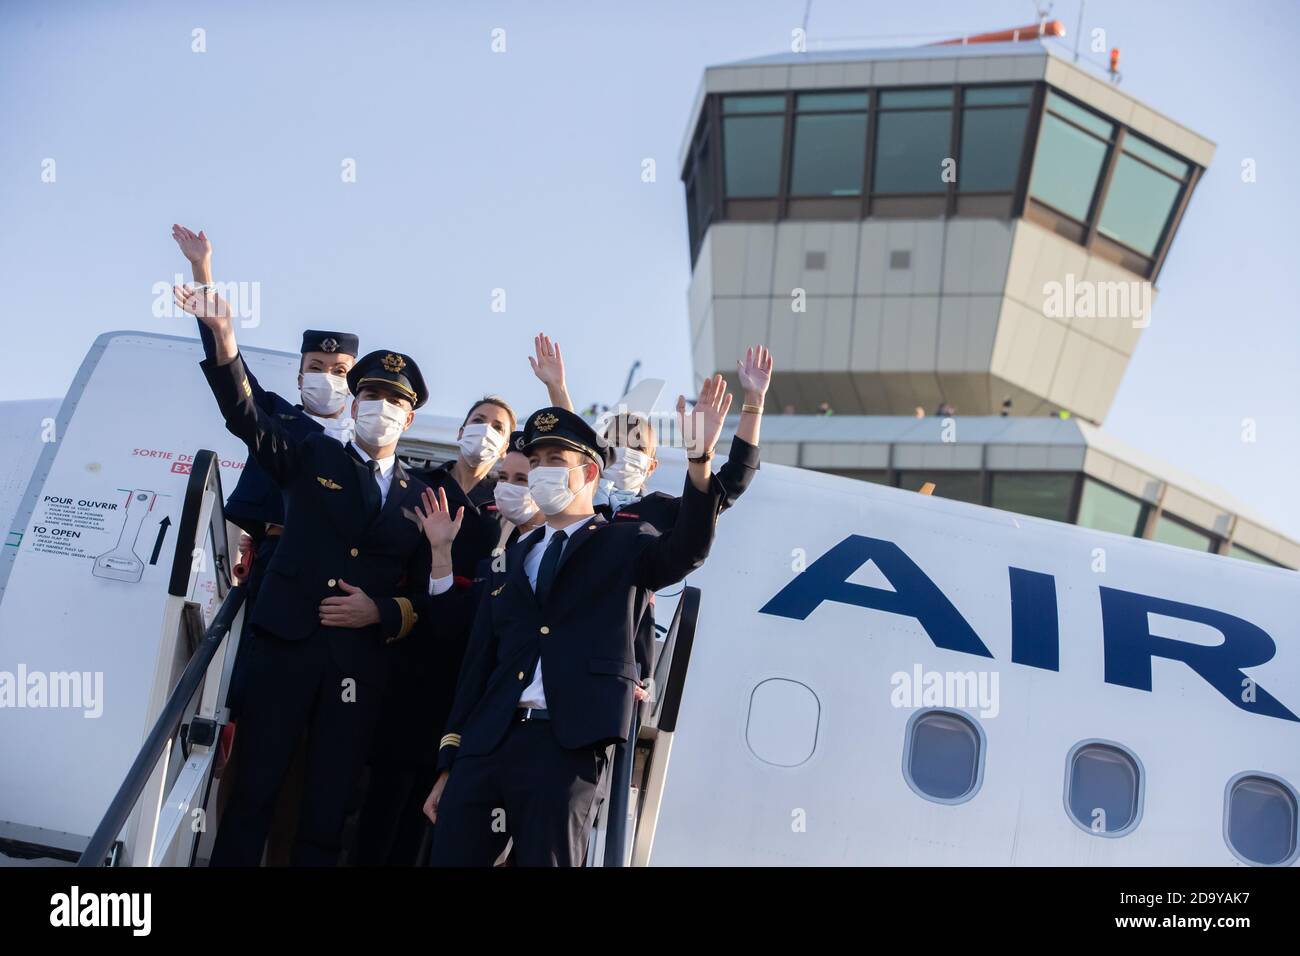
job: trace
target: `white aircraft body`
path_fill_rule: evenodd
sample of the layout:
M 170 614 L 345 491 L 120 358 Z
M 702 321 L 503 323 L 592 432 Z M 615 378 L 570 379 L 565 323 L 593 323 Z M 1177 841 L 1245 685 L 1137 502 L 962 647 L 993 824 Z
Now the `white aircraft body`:
M 626 862 L 673 865 L 1292 865 L 1296 859 L 1296 787 L 1300 780 L 1300 576 L 1293 572 L 769 463 L 734 509 L 721 516 L 710 560 L 684 583 L 699 590 L 699 609 L 673 727 L 663 725 L 658 701 L 648 708 L 633 771 Z M 192 464 L 199 449 L 215 451 L 225 492 L 232 490 L 247 452 L 224 428 L 198 366 L 198 340 L 120 331 L 100 336 L 64 401 L 8 403 L 0 427 L 14 453 L 0 489 L 0 517 L 9 531 L 0 561 L 0 850 L 6 862 L 73 860 L 99 826 L 188 659 L 185 618 L 195 610 L 210 625 L 225 590 L 216 542 L 199 529 L 179 594 L 169 593 Z M 113 861 L 128 866 L 202 863 L 217 825 L 212 780 L 217 745 L 172 736 L 119 834 Z M 233 637 L 223 644 L 187 712 L 186 723 L 222 725 Z M 453 447 L 458 420 L 421 414 L 402 449 L 430 458 Z M 298 356 L 247 348 L 245 357 L 266 387 L 293 396 Z M 681 452 L 665 448 L 651 488 L 677 493 L 685 476 Z M 668 626 L 683 588 L 658 595 L 657 619 Z

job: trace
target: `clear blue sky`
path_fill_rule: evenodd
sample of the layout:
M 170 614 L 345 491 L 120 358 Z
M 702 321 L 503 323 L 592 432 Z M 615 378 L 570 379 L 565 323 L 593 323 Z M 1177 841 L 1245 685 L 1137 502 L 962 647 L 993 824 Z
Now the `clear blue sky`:
M 293 350 L 304 325 L 357 328 L 366 347 L 397 347 L 415 353 L 434 388 L 436 408 L 456 411 L 485 391 L 497 391 L 526 409 L 542 399 L 525 361 L 533 331 L 546 328 L 565 345 L 575 400 L 614 399 L 634 358 L 676 392 L 692 390 L 685 298 L 689 266 L 677 151 L 702 70 L 708 64 L 785 51 L 805 0 L 663 0 L 659 2 L 45 3 L 8 1 L 0 5 L 0 283 L 9 374 L 0 379 L 0 399 L 61 395 L 94 336 L 119 327 L 191 334 L 191 323 L 151 317 L 152 286 L 186 267 L 168 235 L 173 221 L 204 228 L 215 242 L 217 278 L 261 282 L 262 326 L 241 334 L 246 344 Z M 1160 298 L 1105 427 L 1116 436 L 1232 491 L 1293 537 L 1300 537 L 1300 504 L 1292 487 L 1300 471 L 1300 334 L 1293 290 L 1297 271 L 1297 45 L 1300 8 L 1290 0 L 1163 2 L 1088 0 L 1083 33 L 1100 26 L 1123 52 L 1124 89 L 1218 143 L 1218 155 L 1195 196 L 1162 277 Z M 813 0 L 811 38 L 981 32 L 1033 21 L 1031 0 L 937 0 L 927 4 Z M 1080 7 L 1071 0 L 1053 8 L 1073 35 Z M 490 30 L 506 29 L 508 53 L 491 53 Z M 340 163 L 356 159 L 358 183 L 340 183 Z M 1258 182 L 1240 182 L 1242 158 L 1257 161 Z M 506 288 L 507 312 L 490 312 L 491 290 Z M 191 53 L 191 30 L 206 29 L 207 53 Z M 639 180 L 646 156 L 659 164 L 656 184 Z M 45 157 L 57 160 L 57 183 L 39 180 Z M 1258 442 L 1240 441 L 1244 418 L 1258 422 Z

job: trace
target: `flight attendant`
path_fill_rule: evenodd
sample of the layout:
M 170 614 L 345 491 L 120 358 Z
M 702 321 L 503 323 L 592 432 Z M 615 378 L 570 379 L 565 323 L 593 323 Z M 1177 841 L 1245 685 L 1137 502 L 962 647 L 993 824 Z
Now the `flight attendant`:
M 440 742 L 438 779 L 425 804 L 426 813 L 434 822 L 433 865 L 491 865 L 500 849 L 497 822 L 502 809 L 518 865 L 580 865 L 585 856 L 600 780 L 612 744 L 627 737 L 635 700 L 635 607 L 639 594 L 678 582 L 707 558 L 723 494 L 711 471 L 712 455 L 732 400 L 720 375 L 705 384 L 694 412 L 688 475 L 675 525 L 664 534 L 641 522 L 610 523 L 596 513 L 592 502 L 596 481 L 610 460 L 590 425 L 567 409 L 552 406 L 533 413 L 524 428 L 524 450 L 530 458 L 529 489 L 547 522 L 508 550 L 505 570 L 493 570 L 484 587 L 447 731 Z M 452 524 L 452 516 L 435 510 L 427 524 L 435 562 L 445 563 L 450 545 L 439 545 L 439 527 Z M 453 586 L 449 575 L 432 585 L 438 594 Z M 685 415 L 685 398 L 678 399 L 679 414 Z
M 356 438 L 346 445 L 317 432 L 298 439 L 258 406 L 235 338 L 229 308 L 214 291 L 176 287 L 176 303 L 199 318 L 214 336 L 214 356 L 200 363 L 230 432 L 241 438 L 285 496 L 285 524 L 252 618 L 258 649 L 251 663 L 240 722 L 242 765 L 215 840 L 211 865 L 258 865 L 275 801 L 296 744 L 306 736 L 307 769 L 292 858 L 295 865 L 334 865 L 337 861 L 346 806 L 364 764 L 392 665 L 392 645 L 410 634 L 429 598 L 431 572 L 448 576 L 451 564 L 435 566 L 424 530 L 423 484 L 407 474 L 395 454 L 398 441 L 429 394 L 415 361 L 404 353 L 382 350 L 363 357 L 348 373 Z

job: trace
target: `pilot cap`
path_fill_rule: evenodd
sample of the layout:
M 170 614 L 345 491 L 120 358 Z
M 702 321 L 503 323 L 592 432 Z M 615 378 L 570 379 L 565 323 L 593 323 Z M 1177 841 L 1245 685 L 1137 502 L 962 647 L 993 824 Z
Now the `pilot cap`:
M 520 450 L 529 455 L 535 448 L 550 444 L 557 444 L 588 456 L 603 469 L 613 460 L 613 449 L 601 442 L 592 426 L 575 413 L 563 408 L 553 406 L 538 410 L 529 417 L 523 429 L 523 446 Z
M 388 350 L 376 350 L 361 358 L 348 372 L 347 379 L 350 390 L 355 397 L 366 384 L 383 384 L 395 389 L 411 401 L 414 408 L 420 408 L 428 399 L 428 391 L 417 364 L 408 354 Z

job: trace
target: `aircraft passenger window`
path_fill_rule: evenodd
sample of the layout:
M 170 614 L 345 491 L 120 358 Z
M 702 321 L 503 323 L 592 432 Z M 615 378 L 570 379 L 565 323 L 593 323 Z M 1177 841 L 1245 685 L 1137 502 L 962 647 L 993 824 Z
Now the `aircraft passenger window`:
M 1084 830 L 1097 836 L 1116 837 L 1125 835 L 1136 827 L 1141 815 L 1143 792 L 1142 772 L 1137 760 L 1130 752 L 1118 745 L 1099 741 L 1085 741 L 1073 747 L 1067 759 L 1065 804 L 1071 819 Z
M 1293 789 L 1280 779 L 1252 773 L 1239 775 L 1229 782 L 1225 811 L 1225 838 L 1231 850 L 1244 862 L 1256 865 L 1285 865 L 1293 862 L 1297 854 L 1297 798 Z
M 965 716 L 957 712 L 931 710 L 918 713 L 909 721 L 904 754 L 904 775 L 910 787 L 926 799 L 943 803 L 958 803 L 970 799 L 978 789 L 982 780 L 984 740 L 978 726 Z

